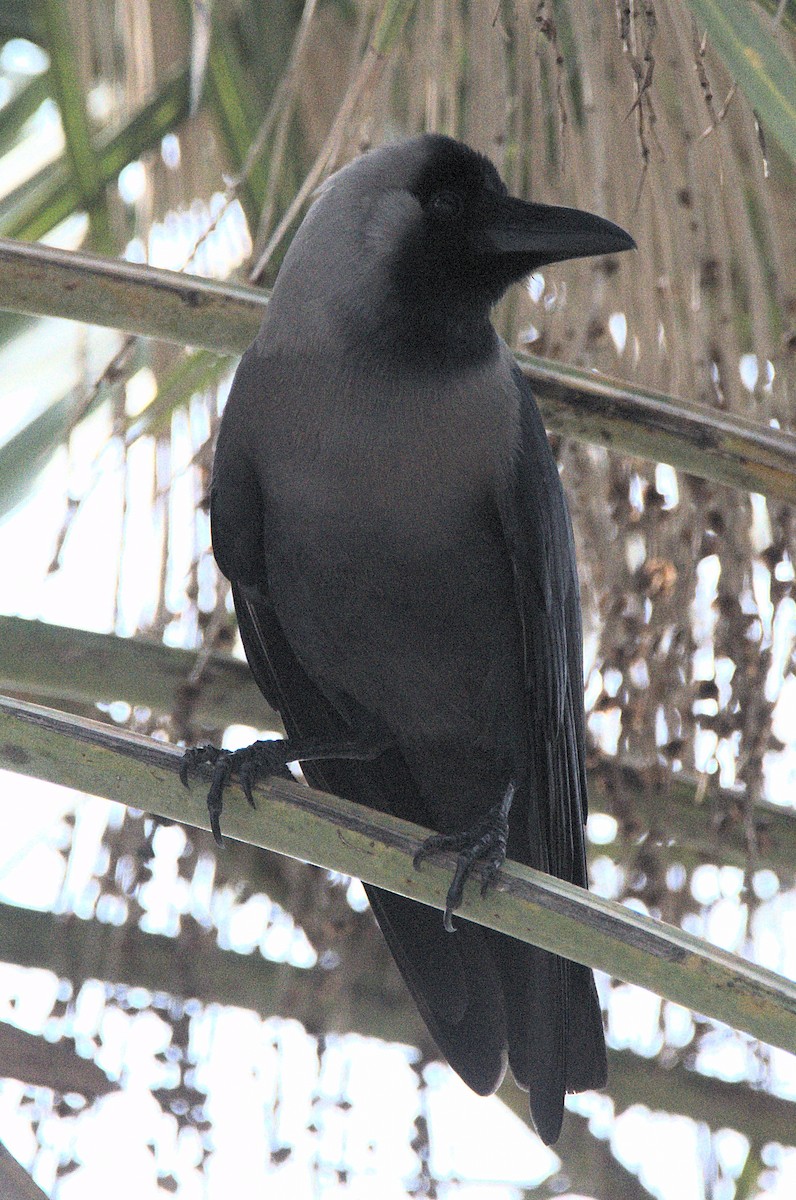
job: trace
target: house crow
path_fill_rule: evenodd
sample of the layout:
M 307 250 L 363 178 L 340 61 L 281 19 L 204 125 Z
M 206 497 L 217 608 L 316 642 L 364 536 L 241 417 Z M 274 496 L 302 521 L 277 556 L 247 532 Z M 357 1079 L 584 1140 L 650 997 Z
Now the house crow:
M 586 887 L 586 793 L 581 620 L 572 531 L 559 476 L 530 388 L 490 322 L 490 309 L 509 286 L 547 263 L 627 250 L 635 243 L 620 227 L 589 213 L 512 198 L 490 160 L 446 136 L 426 135 L 376 148 L 326 181 L 284 258 L 261 330 L 240 363 L 221 423 L 211 490 L 212 540 L 219 568 L 230 581 L 245 653 L 261 692 L 282 716 L 288 739 L 230 752 L 206 747 L 187 753 L 184 774 L 201 761 L 215 763 L 208 803 L 216 838 L 225 783 L 236 772 L 246 787 L 297 759 L 313 785 L 436 830 L 417 858 L 445 848 L 459 855 L 445 914 L 373 887 L 366 888 L 373 912 L 428 1028 L 448 1062 L 477 1093 L 493 1093 L 509 1064 L 519 1085 L 528 1090 L 535 1128 L 547 1144 L 559 1136 L 564 1093 L 604 1085 L 607 1066 L 600 1008 L 590 969 L 467 921 L 450 919 L 474 865 L 488 882 L 506 856 Z

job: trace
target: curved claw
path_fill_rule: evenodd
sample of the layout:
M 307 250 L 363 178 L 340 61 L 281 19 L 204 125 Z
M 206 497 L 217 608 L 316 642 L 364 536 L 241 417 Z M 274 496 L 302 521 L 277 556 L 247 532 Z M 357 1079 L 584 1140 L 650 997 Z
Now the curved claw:
M 206 763 L 213 765 L 213 775 L 207 798 L 207 803 L 212 833 L 217 844 L 223 845 L 220 824 L 224 791 L 233 775 L 237 773 L 249 805 L 255 809 L 254 787 L 258 780 L 274 775 L 291 776 L 285 761 L 291 749 L 287 742 L 279 740 L 263 740 L 234 751 L 219 748 L 209 744 L 185 751 L 179 767 L 179 774 L 184 786 L 188 787 L 190 771 Z
M 506 857 L 508 836 L 508 815 L 514 792 L 514 784 L 509 784 L 502 803 L 494 806 L 474 828 L 455 834 L 435 834 L 426 839 L 413 857 L 414 868 L 418 870 L 425 858 L 438 852 L 458 851 L 456 869 L 447 894 L 443 920 L 444 928 L 449 932 L 456 932 L 451 915 L 461 902 L 465 883 L 477 865 L 481 867 L 482 877 L 480 892 L 482 897 L 492 884 Z
M 419 871 L 424 860 L 436 853 L 458 848 L 458 841 L 454 835 L 442 835 L 436 834 L 427 838 L 415 853 L 413 857 L 413 868 Z
M 258 780 L 276 774 L 291 776 L 284 763 L 285 742 L 258 741 L 247 747 L 233 751 L 219 748 L 209 744 L 188 750 L 184 754 L 179 767 L 180 778 L 185 786 L 189 786 L 190 771 L 206 763 L 213 765 L 213 775 L 207 798 L 208 810 L 213 837 L 218 845 L 223 845 L 220 824 L 224 792 L 233 775 L 237 773 L 249 805 L 255 809 L 254 787 Z
M 452 920 L 452 912 L 457 908 L 461 901 L 463 893 L 464 885 L 472 870 L 473 862 L 467 853 L 461 853 L 458 858 L 455 873 L 446 897 L 446 904 L 443 922 L 446 932 L 456 932 Z
M 224 845 L 220 825 L 220 811 L 216 811 L 211 808 L 208 800 L 208 810 L 212 835 L 217 846 L 221 847 Z
M 210 744 L 199 747 L 194 747 L 186 750 L 182 757 L 179 768 L 179 776 L 181 781 L 186 788 L 190 787 L 189 773 L 205 763 L 215 764 L 221 754 L 227 753 Z
M 220 827 L 220 819 L 223 808 L 223 794 L 233 770 L 233 752 L 211 748 L 216 752 L 213 758 L 206 758 L 202 761 L 213 761 L 214 765 L 213 779 L 207 797 L 207 805 L 211 826 L 211 831 L 218 846 L 224 845 Z
M 443 926 L 447 933 L 455 933 L 456 929 L 452 920 L 452 915 L 453 911 L 458 904 L 458 900 L 452 902 L 449 890 L 446 900 L 446 904 L 443 917 Z
M 239 769 L 239 779 L 248 803 L 254 810 L 256 806 L 253 793 L 253 789 L 258 779 L 259 771 L 257 761 L 250 758 L 243 763 Z

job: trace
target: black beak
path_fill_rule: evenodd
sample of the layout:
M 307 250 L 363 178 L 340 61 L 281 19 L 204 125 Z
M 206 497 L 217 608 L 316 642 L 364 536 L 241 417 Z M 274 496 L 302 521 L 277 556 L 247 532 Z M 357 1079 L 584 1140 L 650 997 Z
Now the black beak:
M 612 222 L 583 210 L 531 203 L 507 196 L 495 198 L 486 222 L 485 245 L 487 253 L 510 255 L 530 264 L 531 268 L 569 259 L 622 252 L 637 247 L 634 239 L 620 227 Z

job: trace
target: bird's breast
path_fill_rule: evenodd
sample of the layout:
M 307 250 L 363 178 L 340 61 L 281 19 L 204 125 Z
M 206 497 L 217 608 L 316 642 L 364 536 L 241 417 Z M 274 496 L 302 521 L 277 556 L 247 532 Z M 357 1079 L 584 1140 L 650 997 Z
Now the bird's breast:
M 263 488 L 269 504 L 297 539 L 320 536 L 355 547 L 360 540 L 381 541 L 393 551 L 402 546 L 406 554 L 425 554 L 471 530 L 511 471 L 519 427 L 516 387 L 498 357 L 487 369 L 471 370 L 452 377 L 425 377 L 397 382 L 344 369 L 339 371 L 303 369 L 303 377 L 290 389 L 291 412 L 281 411 L 267 446 L 263 446 Z
M 375 385 L 371 393 L 338 385 L 337 421 L 313 421 L 311 404 L 290 434 L 278 421 L 262 455 L 261 485 L 265 501 L 265 558 L 270 591 L 287 638 L 308 673 L 327 687 L 343 689 L 372 711 L 401 713 L 402 727 L 475 728 L 484 721 L 484 706 L 506 708 L 505 690 L 521 693 L 521 651 L 511 566 L 498 519 L 494 495 L 512 467 L 517 420 L 507 391 L 471 377 L 435 391 L 432 385 L 399 396 Z

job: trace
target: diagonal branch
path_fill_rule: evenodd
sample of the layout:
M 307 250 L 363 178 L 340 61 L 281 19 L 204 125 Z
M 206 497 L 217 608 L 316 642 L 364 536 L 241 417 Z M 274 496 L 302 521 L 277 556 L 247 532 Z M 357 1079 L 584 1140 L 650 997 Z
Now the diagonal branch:
M 430 1048 L 420 1017 L 395 968 L 373 948 L 380 935 L 372 924 L 357 923 L 345 940 L 333 943 L 342 960 L 333 973 L 319 964 L 305 970 L 265 958 L 259 953 L 242 953 L 218 944 L 216 933 L 185 916 L 175 937 L 94 921 L 70 921 L 61 916 L 0 904 L 0 960 L 54 973 L 77 990 L 89 979 L 144 988 L 150 992 L 200 1000 L 202 1005 L 231 1005 L 257 1012 L 264 1018 L 293 1018 L 316 1035 L 357 1035 Z M 686 1115 L 715 1129 L 729 1126 L 744 1134 L 757 1149 L 773 1140 L 790 1146 L 796 1129 L 793 1102 L 764 1090 L 702 1074 L 679 1062 L 649 1061 L 630 1051 L 609 1048 L 609 1093 L 617 1113 L 641 1103 L 654 1110 Z M 7 1075 L 64 1092 L 72 1090 L 87 1096 L 103 1095 L 109 1088 L 105 1075 L 90 1061 L 75 1060 L 68 1043 L 49 1043 L 0 1024 L 0 1051 Z M 499 1092 L 502 1100 L 527 1124 L 527 1098 L 507 1080 Z M 555 1150 L 571 1166 L 574 1148 L 559 1142 Z M 235 859 L 235 846 L 225 853 Z
M 46 1192 L 43 1192 L 2 1143 L 0 1143 L 0 1194 L 8 1200 L 47 1200 Z
M 266 704 L 246 664 L 228 654 L 210 652 L 200 674 L 196 671 L 202 655 L 197 651 L 174 647 L 140 637 L 124 638 L 9 616 L 0 616 L 0 690 L 35 700 L 70 707 L 125 701 L 133 706 L 143 706 L 162 716 L 178 709 L 200 727 L 215 729 L 238 723 L 282 731 L 280 717 Z
M 216 282 L 202 277 L 55 247 L 0 238 L 0 308 L 32 315 L 58 316 L 176 343 L 208 348 L 222 355 L 239 355 L 254 338 L 265 311 L 267 296 L 264 292 L 244 285 Z
M 0 692 L 70 710 L 90 709 L 98 702 L 125 701 L 163 716 L 178 711 L 197 728 L 216 729 L 237 723 L 282 732 L 280 716 L 269 708 L 244 661 L 219 652 L 210 653 L 198 674 L 199 652 L 170 646 L 141 637 L 123 638 L 9 616 L 0 616 Z M 663 860 L 688 866 L 700 862 L 718 862 L 745 867 L 748 860 L 748 832 L 745 823 L 745 790 L 741 787 L 725 788 L 687 771 L 674 772 L 621 757 L 594 757 L 588 768 L 591 811 L 611 813 L 618 821 L 617 839 L 605 849 L 618 861 L 633 860 L 642 844 L 653 845 Z M 758 800 L 753 809 L 760 866 L 768 866 L 789 879 L 796 861 L 796 810 Z
M 748 420 L 547 360 L 521 354 L 519 364 L 535 390 L 545 422 L 551 430 L 654 461 L 665 462 L 699 477 L 796 502 L 796 436 Z M 0 238 L 0 308 L 36 315 L 58 316 L 109 326 L 128 332 L 208 349 L 223 355 L 239 355 L 255 337 L 267 304 L 267 293 L 261 290 L 95 256 Z
M 487 897 L 478 898 L 474 884 L 467 885 L 460 912 L 464 917 L 606 971 L 790 1051 L 796 1053 L 796 983 L 714 947 L 678 929 L 657 922 L 563 882 L 514 863 L 507 863 Z M 416 872 L 411 863 L 427 832 L 416 826 L 295 783 L 277 779 L 255 790 L 264 812 L 247 808 L 235 787 L 223 821 L 231 837 L 348 874 L 442 910 L 454 863 L 452 856 L 443 856 Z M 186 793 L 177 779 L 181 751 L 150 739 L 30 705 L 0 699 L 0 767 L 108 797 L 167 818 L 207 829 L 203 783 Z

